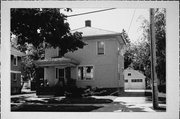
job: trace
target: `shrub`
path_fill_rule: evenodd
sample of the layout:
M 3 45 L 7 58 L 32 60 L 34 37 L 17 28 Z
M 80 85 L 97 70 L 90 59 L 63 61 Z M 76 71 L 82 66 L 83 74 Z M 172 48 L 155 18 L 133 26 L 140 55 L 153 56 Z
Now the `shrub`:
M 65 96 L 69 98 L 81 98 L 83 93 L 84 93 L 84 90 L 81 88 L 79 88 L 75 86 L 76 87 L 67 87 L 65 92 Z
M 67 85 L 65 87 L 65 96 L 69 98 L 77 98 L 82 97 L 82 95 L 84 92 L 82 88 L 78 88 L 76 85 L 76 80 L 71 78 L 67 80 Z

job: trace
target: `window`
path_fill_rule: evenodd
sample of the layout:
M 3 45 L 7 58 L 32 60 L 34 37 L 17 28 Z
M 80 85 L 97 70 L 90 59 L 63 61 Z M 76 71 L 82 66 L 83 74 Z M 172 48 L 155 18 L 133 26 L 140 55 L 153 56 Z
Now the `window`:
M 97 44 L 97 54 L 100 55 L 104 55 L 106 53 L 104 51 L 105 47 L 105 43 L 102 41 L 98 41 Z
M 131 82 L 142 82 L 142 79 L 132 79 Z
M 14 56 L 13 59 L 13 65 L 17 66 L 17 60 L 18 62 L 17 56 Z
M 13 81 L 17 81 L 17 73 L 12 73 L 12 79 Z
M 93 74 L 94 70 L 93 66 L 79 66 L 78 69 L 78 79 L 81 80 L 92 80 L 93 78 Z
M 131 73 L 128 73 L 128 76 L 131 76 Z
M 127 78 L 126 80 L 125 78 L 125 82 L 128 82 Z

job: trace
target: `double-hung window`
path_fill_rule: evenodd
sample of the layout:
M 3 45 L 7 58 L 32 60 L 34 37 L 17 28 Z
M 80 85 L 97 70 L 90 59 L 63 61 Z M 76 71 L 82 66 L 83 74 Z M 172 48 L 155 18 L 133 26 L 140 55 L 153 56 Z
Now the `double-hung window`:
M 93 80 L 94 74 L 94 67 L 92 66 L 79 66 L 78 69 L 78 79 L 81 80 Z
M 105 45 L 104 41 L 97 41 L 97 54 L 100 55 L 104 55 L 105 53 Z

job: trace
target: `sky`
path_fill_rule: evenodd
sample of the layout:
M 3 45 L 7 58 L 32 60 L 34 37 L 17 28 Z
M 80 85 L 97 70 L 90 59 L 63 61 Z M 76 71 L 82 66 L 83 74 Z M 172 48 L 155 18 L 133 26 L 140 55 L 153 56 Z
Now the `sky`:
M 85 20 L 91 20 L 91 26 L 97 28 L 113 31 L 121 33 L 124 28 L 128 34 L 131 41 L 132 42 L 136 42 L 138 38 L 142 33 L 142 32 L 138 30 L 142 21 L 142 18 L 144 18 L 148 20 L 149 22 L 149 9 L 113 9 L 111 10 L 98 12 L 89 14 L 76 16 L 69 17 L 68 16 L 67 21 L 70 25 L 71 30 L 83 27 L 85 26 Z M 67 15 L 72 15 L 82 13 L 95 11 L 98 10 L 107 9 L 109 8 L 91 9 L 87 8 L 83 9 L 74 9 L 72 8 L 73 11 L 71 12 L 62 12 Z

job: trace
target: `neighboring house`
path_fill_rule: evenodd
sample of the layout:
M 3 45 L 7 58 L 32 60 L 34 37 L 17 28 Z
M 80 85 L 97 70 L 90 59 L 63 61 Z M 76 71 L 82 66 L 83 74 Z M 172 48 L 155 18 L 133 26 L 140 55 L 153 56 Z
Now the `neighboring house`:
M 140 72 L 131 68 L 132 67 L 128 67 L 128 68 L 124 70 L 125 89 L 126 90 L 131 89 L 129 90 L 138 89 L 145 89 L 145 78 L 144 74 L 143 74 Z
M 45 50 L 45 59 L 43 60 L 36 61 L 36 65 L 44 68 L 44 80 L 50 87 L 55 86 L 58 82 L 62 86 L 66 85 L 68 79 L 71 78 L 76 79 L 76 84 L 78 87 L 85 88 L 88 86 L 100 88 L 117 88 L 124 92 L 124 80 L 123 75 L 124 61 L 123 52 L 125 44 L 126 44 L 123 38 L 121 33 L 118 33 L 97 28 L 91 27 L 91 21 L 87 20 L 85 23 L 85 27 L 74 30 L 72 32 L 79 31 L 77 32 L 82 32 L 83 40 L 87 45 L 82 49 L 78 49 L 77 51 L 66 53 L 64 57 L 59 57 L 59 48 L 53 49 L 55 48 L 50 48 Z
M 21 73 L 22 69 L 21 62 L 22 58 L 25 54 L 17 50 L 16 48 L 12 47 L 11 48 L 11 94 L 20 93 L 21 91 Z

